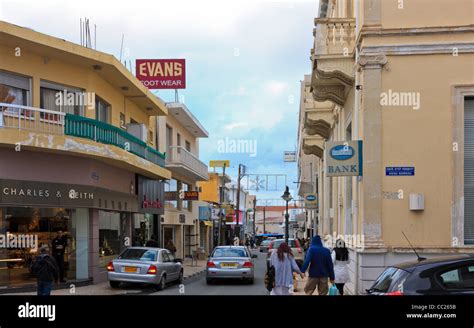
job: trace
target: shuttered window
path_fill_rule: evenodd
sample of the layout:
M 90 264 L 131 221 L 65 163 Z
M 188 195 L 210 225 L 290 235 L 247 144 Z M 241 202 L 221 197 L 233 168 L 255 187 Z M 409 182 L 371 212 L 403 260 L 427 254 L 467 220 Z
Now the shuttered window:
M 464 180 L 464 240 L 465 244 L 474 244 L 474 97 L 466 97 L 464 104 Z

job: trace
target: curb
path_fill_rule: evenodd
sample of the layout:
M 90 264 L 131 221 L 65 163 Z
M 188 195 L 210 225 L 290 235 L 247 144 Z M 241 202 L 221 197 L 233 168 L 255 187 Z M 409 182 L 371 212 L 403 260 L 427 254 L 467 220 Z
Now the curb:
M 206 269 L 203 269 L 188 276 L 184 277 L 183 282 L 187 282 L 192 279 L 194 280 L 194 279 L 199 277 L 201 275 L 206 272 Z

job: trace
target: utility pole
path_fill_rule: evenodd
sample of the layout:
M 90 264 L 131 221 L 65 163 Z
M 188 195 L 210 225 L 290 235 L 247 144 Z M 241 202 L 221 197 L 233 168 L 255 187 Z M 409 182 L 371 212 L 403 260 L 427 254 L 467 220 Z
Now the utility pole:
M 236 217 L 235 236 L 238 237 L 240 240 L 240 233 L 239 220 L 240 200 L 241 177 L 241 170 L 242 164 L 239 164 L 238 169 L 237 189 L 237 193 L 236 206 L 237 207 L 236 212 Z
M 263 210 L 263 234 L 267 233 L 266 232 L 266 224 L 265 226 L 266 222 L 266 205 L 264 205 Z
M 257 199 L 256 201 L 256 195 L 255 198 L 253 200 L 253 235 L 255 239 L 256 231 L 256 203 Z
M 224 202 L 224 196 L 225 176 L 225 170 L 226 166 L 224 162 L 223 167 L 223 174 L 221 182 L 220 194 L 219 215 L 218 241 L 218 245 L 217 246 L 221 244 L 221 235 L 223 216 L 222 209 L 222 205 Z

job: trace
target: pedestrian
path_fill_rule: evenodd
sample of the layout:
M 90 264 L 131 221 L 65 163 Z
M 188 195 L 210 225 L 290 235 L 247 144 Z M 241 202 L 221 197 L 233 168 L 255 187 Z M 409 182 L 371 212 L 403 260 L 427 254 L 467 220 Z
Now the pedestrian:
M 145 245 L 145 247 L 159 247 L 159 244 L 157 240 L 156 241 L 156 237 L 155 235 L 151 235 L 150 240 L 147 241 Z
M 334 265 L 335 280 L 335 284 L 338 290 L 340 295 L 344 295 L 344 284 L 350 281 L 348 266 L 349 262 L 349 253 L 346 247 L 344 240 L 338 239 L 332 253 L 332 257 Z
M 318 295 L 327 295 L 328 291 L 328 277 L 333 284 L 335 279 L 333 264 L 330 250 L 322 245 L 321 239 L 319 235 L 313 237 L 311 245 L 309 248 L 301 271 L 305 273 L 309 266 L 309 278 L 304 288 L 305 293 L 308 295 L 312 295 L 316 288 L 318 289 Z
M 59 276 L 59 269 L 57 264 L 54 258 L 49 255 L 49 249 L 48 245 L 42 245 L 40 248 L 40 255 L 35 258 L 32 263 L 31 268 L 31 272 L 37 279 L 37 296 L 49 296 L 51 293 L 53 282 L 58 280 Z
M 167 248 L 173 255 L 174 256 L 177 250 L 172 240 L 170 238 L 166 246 L 166 250 Z
M 59 281 L 62 283 L 66 282 L 64 278 L 65 274 L 64 275 L 65 270 L 64 259 L 65 251 L 67 247 L 68 243 L 67 237 L 63 232 L 62 230 L 58 230 L 57 233 L 56 237 L 52 240 L 52 254 L 58 266 L 59 270 Z
M 270 266 L 273 266 L 275 272 L 274 285 L 270 295 L 290 295 L 290 287 L 293 286 L 293 272 L 299 273 L 303 279 L 304 275 L 300 270 L 295 260 L 290 247 L 285 242 L 281 243 L 276 252 L 272 252 L 270 259 Z

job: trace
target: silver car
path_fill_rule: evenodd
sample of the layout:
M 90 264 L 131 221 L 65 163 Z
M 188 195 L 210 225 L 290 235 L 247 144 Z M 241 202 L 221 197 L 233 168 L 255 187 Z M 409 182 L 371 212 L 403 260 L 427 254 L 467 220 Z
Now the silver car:
M 248 248 L 244 246 L 218 246 L 213 251 L 207 263 L 206 280 L 208 284 L 212 283 L 215 279 L 240 279 L 248 282 L 252 284 L 254 281 L 254 264 L 253 259 L 258 257 L 256 255 L 252 255 Z
M 136 283 L 142 283 L 154 285 L 159 290 L 163 290 L 168 282 L 176 281 L 181 283 L 183 279 L 183 267 L 180 259 L 176 259 L 171 252 L 165 249 L 150 247 L 130 247 L 125 250 L 115 259 L 107 265 L 109 283 L 112 288 L 118 288 L 121 282 Z

